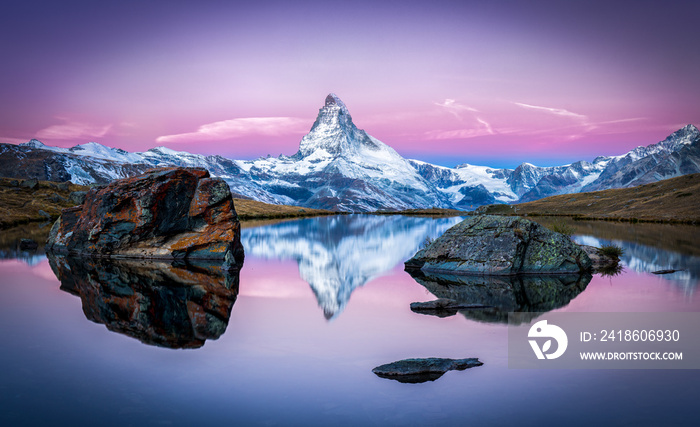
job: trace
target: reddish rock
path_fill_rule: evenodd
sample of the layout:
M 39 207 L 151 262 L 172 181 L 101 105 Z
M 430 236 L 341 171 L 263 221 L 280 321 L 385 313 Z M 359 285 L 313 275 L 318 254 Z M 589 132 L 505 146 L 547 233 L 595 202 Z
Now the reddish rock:
M 148 171 L 142 175 L 114 181 L 106 186 L 90 189 L 82 206 L 66 209 L 52 228 L 47 245 L 47 251 L 94 257 L 177 259 L 222 260 L 228 269 L 239 268 L 242 264 L 244 256 L 240 238 L 240 226 L 228 186 L 223 180 L 209 177 L 208 170 L 192 168 L 161 168 Z

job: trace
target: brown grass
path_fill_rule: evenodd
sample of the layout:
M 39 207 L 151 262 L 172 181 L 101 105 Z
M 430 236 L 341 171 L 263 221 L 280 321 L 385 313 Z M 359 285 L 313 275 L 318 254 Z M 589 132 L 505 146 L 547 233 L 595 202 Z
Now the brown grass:
M 435 208 L 436 207 L 428 209 L 414 209 L 395 211 L 382 210 L 371 212 L 372 214 L 383 215 L 405 215 L 426 216 L 433 217 L 456 216 L 461 216 L 468 215 L 468 212 L 453 209 L 449 209 Z
M 74 191 L 84 191 L 88 188 L 69 183 L 62 185 L 54 182 L 40 181 L 34 189 L 22 187 L 22 183 L 29 180 L 5 178 L 0 178 L 0 229 L 30 222 L 43 222 L 55 220 L 60 214 L 61 209 L 75 205 L 69 198 L 70 193 Z M 50 200 L 57 196 L 66 200 L 58 201 Z M 40 210 L 44 212 L 49 216 L 40 214 Z
M 296 206 L 282 205 L 274 205 L 247 199 L 236 199 L 234 201 L 234 206 L 240 220 L 290 218 L 329 215 L 334 215 L 339 213 L 337 212 L 320 209 L 316 209 L 304 208 Z
M 27 180 L 7 178 L 0 178 L 0 228 L 7 228 L 31 222 L 43 222 L 54 221 L 60 214 L 62 209 L 74 206 L 69 197 L 70 193 L 74 191 L 86 191 L 90 188 L 69 183 L 59 183 L 40 180 L 34 190 L 20 185 Z M 234 206 L 241 220 L 290 218 L 337 214 L 337 212 L 325 210 L 304 208 L 293 206 L 268 204 L 251 200 L 234 199 Z M 42 215 L 39 211 L 43 211 L 47 215 Z M 66 200 L 58 199 L 56 195 Z
M 607 240 L 621 240 L 659 248 L 700 257 L 700 247 L 697 243 L 700 239 L 700 227 L 693 225 L 664 223 L 660 222 L 645 222 L 633 223 L 629 221 L 596 221 L 576 220 L 572 217 L 533 216 L 529 218 L 547 227 L 551 227 L 553 223 L 564 222 L 573 229 L 573 234 L 592 235 Z
M 692 174 L 631 188 L 607 190 L 585 193 L 578 193 L 554 196 L 531 202 L 511 206 L 503 205 L 493 205 L 481 210 L 487 213 L 502 214 L 531 215 L 570 216 L 578 219 L 617 220 L 636 222 L 662 222 L 700 224 L 700 174 Z

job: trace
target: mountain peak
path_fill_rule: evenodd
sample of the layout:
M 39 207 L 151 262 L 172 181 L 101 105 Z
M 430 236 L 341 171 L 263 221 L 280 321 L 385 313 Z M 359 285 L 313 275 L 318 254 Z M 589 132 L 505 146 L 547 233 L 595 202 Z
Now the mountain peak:
M 343 102 L 336 94 L 332 93 L 330 93 L 326 98 L 324 107 L 327 107 L 336 106 L 343 110 L 347 111 L 347 108 Z
M 40 141 L 36 139 L 31 139 L 31 140 L 25 143 L 20 143 L 19 146 L 35 148 L 43 148 L 47 147 Z
M 348 109 L 341 99 L 335 93 L 330 93 L 325 99 L 324 106 L 320 109 L 317 117 L 310 131 L 301 141 L 299 150 L 296 156 L 303 158 L 315 153 L 323 156 L 323 151 L 334 157 L 355 152 L 362 147 L 366 147 L 372 150 L 380 149 L 379 143 L 367 135 L 364 131 L 357 128 L 353 122 Z
M 700 130 L 698 130 L 698 128 L 692 124 L 689 124 L 684 127 L 680 129 L 677 133 L 682 133 L 688 135 L 698 135 L 700 134 Z
M 311 130 L 311 132 L 318 128 L 327 128 L 342 127 L 348 129 L 354 127 L 354 125 L 348 109 L 341 99 L 334 93 L 330 93 L 325 99 L 324 106 L 320 109 L 316 120 Z
M 648 146 L 647 149 L 654 147 L 662 148 L 671 151 L 675 151 L 681 148 L 685 145 L 691 144 L 700 137 L 700 132 L 697 127 L 691 124 L 685 126 L 674 132 L 665 139 L 659 143 Z

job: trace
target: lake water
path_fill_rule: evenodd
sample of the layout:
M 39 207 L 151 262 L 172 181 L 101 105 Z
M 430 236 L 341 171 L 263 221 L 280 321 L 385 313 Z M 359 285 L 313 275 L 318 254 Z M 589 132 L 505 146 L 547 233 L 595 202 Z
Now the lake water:
M 18 250 L 15 243 L 4 238 L 0 264 L 0 425 L 457 425 L 700 425 L 697 403 L 700 370 L 517 370 L 508 368 L 507 325 L 490 313 L 467 312 L 444 318 L 411 312 L 410 302 L 435 300 L 435 296 L 403 270 L 403 264 L 428 237 L 435 237 L 461 219 L 354 215 L 244 225 L 242 237 L 247 256 L 239 277 L 225 278 L 207 266 L 195 271 L 155 265 L 78 265 L 69 260 L 49 260 L 42 254 Z M 700 276 L 699 229 L 695 227 L 574 222 L 576 241 L 599 245 L 610 241 L 625 248 L 624 271 L 615 277 L 595 275 L 582 292 L 554 305 L 555 311 L 592 312 L 698 312 Z M 435 381 L 410 385 L 377 377 L 371 370 L 378 365 L 412 357 L 480 358 L 484 366 L 449 372 Z M 653 275 L 651 271 L 672 268 L 685 270 L 668 275 Z

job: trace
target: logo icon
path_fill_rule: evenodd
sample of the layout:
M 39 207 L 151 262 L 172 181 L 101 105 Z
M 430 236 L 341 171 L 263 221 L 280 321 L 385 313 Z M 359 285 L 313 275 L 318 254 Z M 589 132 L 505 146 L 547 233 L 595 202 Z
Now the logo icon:
M 533 324 L 528 333 L 528 338 L 551 338 L 543 342 L 541 349 L 536 339 L 530 339 L 529 342 L 538 359 L 555 359 L 561 356 L 566 350 L 568 343 L 568 339 L 564 330 L 557 326 L 552 324 L 547 324 L 547 320 L 543 320 Z M 556 351 L 551 353 L 547 353 L 552 346 L 552 339 L 556 341 L 557 344 Z

